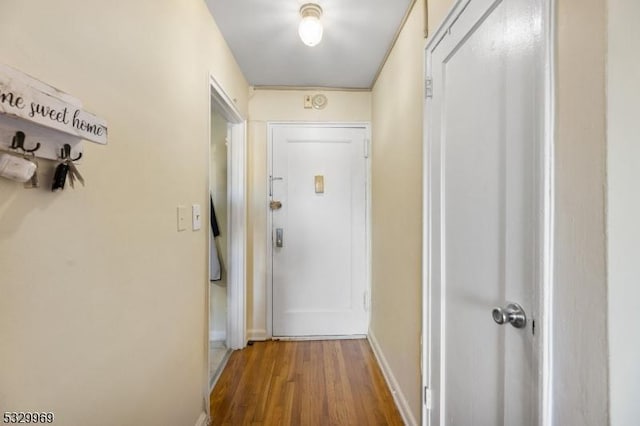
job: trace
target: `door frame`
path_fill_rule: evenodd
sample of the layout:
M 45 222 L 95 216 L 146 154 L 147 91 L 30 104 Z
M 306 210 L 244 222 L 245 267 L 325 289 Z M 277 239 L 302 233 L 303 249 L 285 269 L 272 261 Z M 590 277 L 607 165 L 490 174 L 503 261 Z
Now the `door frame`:
M 532 313 L 538 324 L 539 338 L 534 341 L 535 358 L 537 362 L 538 378 L 537 385 L 538 425 L 552 425 L 553 395 L 552 389 L 553 369 L 552 351 L 553 346 L 552 309 L 553 305 L 554 229 L 554 158 L 555 136 L 555 68 L 556 0 L 541 0 L 539 7 L 542 15 L 541 28 L 542 37 L 540 59 L 542 63 L 538 69 L 538 78 L 543 84 L 543 92 L 540 98 L 542 106 L 540 127 L 538 131 L 540 136 L 537 149 L 540 161 L 537 167 L 538 206 L 542 208 L 538 218 L 537 238 L 539 247 L 537 273 L 538 285 L 534 292 L 534 303 L 537 312 Z M 431 251 L 430 245 L 431 225 L 429 176 L 430 104 L 427 98 L 427 80 L 431 73 L 431 53 L 435 50 L 446 33 L 464 11 L 471 0 L 456 0 L 444 20 L 425 42 L 424 60 L 425 92 L 423 115 L 423 210 L 422 299 L 422 348 L 421 352 L 422 400 L 422 425 L 430 425 L 431 395 L 433 386 L 430 382 L 431 374 L 431 353 L 442 348 L 434 348 L 429 331 L 431 303 L 440 303 L 430 299 L 431 285 L 430 277 Z
M 272 169 L 273 129 L 280 127 L 289 127 L 293 126 L 304 127 L 312 126 L 326 128 L 365 129 L 365 164 L 366 172 L 365 176 L 366 182 L 365 201 L 366 263 L 365 279 L 366 297 L 367 329 L 370 322 L 371 312 L 371 210 L 371 122 L 321 122 L 299 121 L 267 121 L 267 165 L 266 198 L 265 203 L 267 207 L 266 212 L 267 216 L 266 225 L 266 299 L 266 339 L 273 339 L 273 270 L 272 213 L 268 206 L 271 199 L 271 183 Z M 326 336 L 331 339 L 353 338 L 356 336 Z M 314 339 L 318 339 L 323 336 L 315 336 Z M 287 341 L 287 338 L 280 338 Z
M 247 195 L 246 162 L 247 153 L 246 121 L 232 99 L 211 73 L 208 77 L 208 120 L 207 149 L 208 175 L 206 200 L 210 197 L 211 168 L 210 164 L 211 152 L 211 138 L 213 105 L 215 105 L 227 122 L 228 153 L 227 212 L 228 222 L 226 231 L 229 236 L 226 249 L 229 257 L 227 268 L 227 347 L 232 350 L 241 349 L 246 346 L 246 202 Z M 207 232 L 207 248 L 206 313 L 207 323 L 206 328 L 206 373 L 205 400 L 208 401 L 211 389 L 209 376 L 210 302 L 210 250 L 212 242 L 211 232 Z M 205 410 L 209 415 L 209 405 L 207 401 Z M 209 202 L 205 210 L 210 215 Z M 209 230 L 209 224 L 203 228 Z

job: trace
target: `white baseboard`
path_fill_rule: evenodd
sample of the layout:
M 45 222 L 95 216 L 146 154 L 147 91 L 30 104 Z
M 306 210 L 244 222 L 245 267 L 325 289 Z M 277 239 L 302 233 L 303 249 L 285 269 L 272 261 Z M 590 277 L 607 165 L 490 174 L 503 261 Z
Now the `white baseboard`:
M 212 341 L 226 341 L 226 332 L 224 331 L 218 331 L 210 330 L 209 335 L 209 340 Z
M 274 336 L 273 338 L 274 340 L 289 341 L 313 341 L 336 340 L 355 340 L 366 339 L 368 335 L 324 335 L 302 336 Z
M 387 361 L 383 353 L 373 332 L 370 330 L 368 335 L 368 339 L 373 350 L 375 356 L 381 368 L 383 375 L 392 394 L 397 407 L 404 421 L 405 425 L 416 426 L 418 424 L 411 411 L 407 400 L 399 386 Z
M 209 418 L 205 412 L 202 412 L 199 417 L 195 425 L 196 426 L 209 426 L 210 420 L 209 422 Z
M 247 339 L 251 341 L 263 341 L 268 340 L 267 334 L 266 330 L 262 329 L 251 329 L 247 331 Z

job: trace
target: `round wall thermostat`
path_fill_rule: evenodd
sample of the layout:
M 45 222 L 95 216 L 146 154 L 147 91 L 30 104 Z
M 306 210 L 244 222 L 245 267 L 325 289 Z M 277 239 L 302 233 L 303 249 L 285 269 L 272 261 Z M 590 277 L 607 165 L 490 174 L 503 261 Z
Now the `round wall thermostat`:
M 313 96 L 312 100 L 312 104 L 314 109 L 322 109 L 326 107 L 328 101 L 326 96 L 323 94 L 318 94 Z

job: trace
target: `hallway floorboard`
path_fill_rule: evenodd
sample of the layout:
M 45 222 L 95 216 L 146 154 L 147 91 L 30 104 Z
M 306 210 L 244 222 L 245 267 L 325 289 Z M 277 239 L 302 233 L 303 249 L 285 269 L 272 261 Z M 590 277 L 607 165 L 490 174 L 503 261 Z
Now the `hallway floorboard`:
M 333 340 L 329 341 L 276 341 L 258 342 L 232 354 L 211 395 L 211 416 L 213 425 L 403 425 L 402 419 L 367 340 Z

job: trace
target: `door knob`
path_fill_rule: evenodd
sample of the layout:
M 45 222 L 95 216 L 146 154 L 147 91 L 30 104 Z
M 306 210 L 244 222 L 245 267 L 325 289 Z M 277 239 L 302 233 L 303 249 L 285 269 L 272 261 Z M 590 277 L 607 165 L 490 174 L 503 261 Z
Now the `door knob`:
M 518 328 L 524 328 L 526 324 L 526 315 L 524 311 L 521 306 L 516 303 L 512 303 L 503 308 L 497 307 L 493 309 L 492 314 L 493 319 L 496 323 L 501 325 L 506 323 L 510 323 L 513 327 Z

